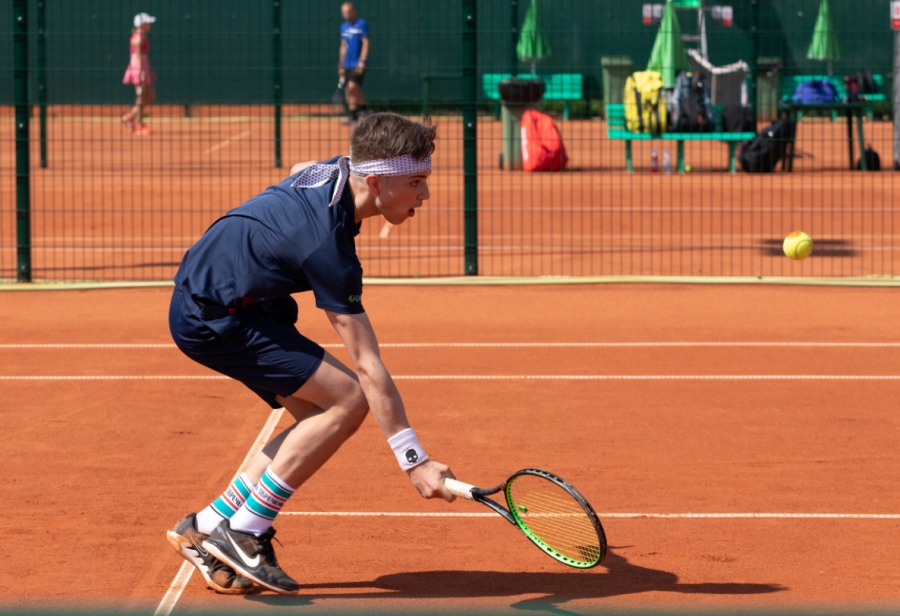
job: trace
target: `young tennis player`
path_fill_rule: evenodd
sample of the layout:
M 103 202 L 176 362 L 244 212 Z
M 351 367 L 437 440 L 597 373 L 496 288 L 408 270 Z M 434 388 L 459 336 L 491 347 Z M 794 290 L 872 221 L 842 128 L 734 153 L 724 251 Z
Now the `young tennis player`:
M 134 85 L 136 98 L 135 103 L 130 112 L 122 116 L 122 122 L 135 134 L 141 136 L 152 134 L 152 130 L 143 124 L 144 106 L 149 106 L 156 98 L 155 89 L 153 83 L 156 79 L 156 75 L 152 72 L 149 60 L 149 41 L 147 35 L 156 18 L 145 13 L 140 13 L 134 16 L 132 34 L 130 40 L 130 62 L 123 78 L 123 83 Z
M 296 594 L 300 585 L 279 568 L 272 545 L 274 518 L 293 494 L 355 432 L 371 409 L 399 463 L 423 498 L 453 499 L 442 480 L 453 475 L 448 467 L 428 459 L 409 424 L 402 399 L 379 355 L 378 341 L 362 304 L 362 269 L 353 241 L 363 219 L 379 215 L 395 225 L 404 223 L 429 197 L 428 180 L 436 130 L 389 112 L 363 117 L 350 135 L 350 156 L 296 165 L 288 177 L 217 220 L 185 255 L 176 276 L 169 317 L 171 333 L 178 347 L 193 360 L 243 383 L 273 408 L 285 407 L 296 422 L 269 442 L 251 466 L 208 507 L 179 521 L 167 536 L 174 548 L 200 571 L 210 586 L 221 593 L 248 593 L 253 582 L 282 594 Z M 353 362 L 352 371 L 294 327 L 299 312 L 291 294 L 310 291 L 343 341 Z

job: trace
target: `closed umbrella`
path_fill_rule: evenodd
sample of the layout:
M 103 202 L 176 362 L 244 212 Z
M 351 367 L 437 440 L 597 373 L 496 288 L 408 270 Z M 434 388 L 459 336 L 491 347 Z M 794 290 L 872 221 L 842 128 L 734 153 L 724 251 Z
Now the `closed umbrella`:
M 533 0 L 527 11 L 519 40 L 516 47 L 516 51 L 520 60 L 531 63 L 531 73 L 536 75 L 536 63 L 551 55 L 551 49 L 548 41 L 541 27 L 537 4 L 537 0 Z
M 820 5 L 812 39 L 807 56 L 809 58 L 826 62 L 828 75 L 833 76 L 833 61 L 841 60 L 841 54 L 827 0 L 822 0 Z
M 688 59 L 683 47 L 681 30 L 675 12 L 672 0 L 667 0 L 660 27 L 651 52 L 647 70 L 660 72 L 664 88 L 674 88 L 676 75 L 679 70 L 689 71 L 690 67 Z

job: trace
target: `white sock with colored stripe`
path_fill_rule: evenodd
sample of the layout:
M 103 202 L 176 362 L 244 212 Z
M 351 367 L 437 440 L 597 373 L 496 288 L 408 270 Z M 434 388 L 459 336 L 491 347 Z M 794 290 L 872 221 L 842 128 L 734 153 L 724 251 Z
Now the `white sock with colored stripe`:
M 286 502 L 296 491 L 275 475 L 270 465 L 238 511 L 230 518 L 230 526 L 232 530 L 252 534 L 259 536 L 270 528 L 275 518 Z
M 207 535 L 224 519 L 230 519 L 241 507 L 253 489 L 253 485 L 245 474 L 241 474 L 213 503 L 197 514 L 196 518 L 198 531 Z

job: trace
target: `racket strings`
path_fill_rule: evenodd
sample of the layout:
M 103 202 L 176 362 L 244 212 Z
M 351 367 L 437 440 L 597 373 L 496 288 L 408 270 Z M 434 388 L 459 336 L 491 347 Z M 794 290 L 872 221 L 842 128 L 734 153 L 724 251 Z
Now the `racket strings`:
M 507 488 L 516 514 L 532 533 L 550 548 L 571 559 L 587 563 L 595 562 L 600 558 L 601 550 L 599 538 L 593 523 L 576 498 L 562 487 L 551 481 L 535 475 L 522 475 L 515 478 Z

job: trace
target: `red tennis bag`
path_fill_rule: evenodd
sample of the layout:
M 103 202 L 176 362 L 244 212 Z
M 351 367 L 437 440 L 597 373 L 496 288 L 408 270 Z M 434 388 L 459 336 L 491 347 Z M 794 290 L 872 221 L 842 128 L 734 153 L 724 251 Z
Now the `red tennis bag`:
M 558 131 L 550 116 L 535 110 L 526 110 L 523 115 L 521 125 L 521 141 L 523 170 L 528 171 L 558 171 L 567 164 L 568 159 Z

